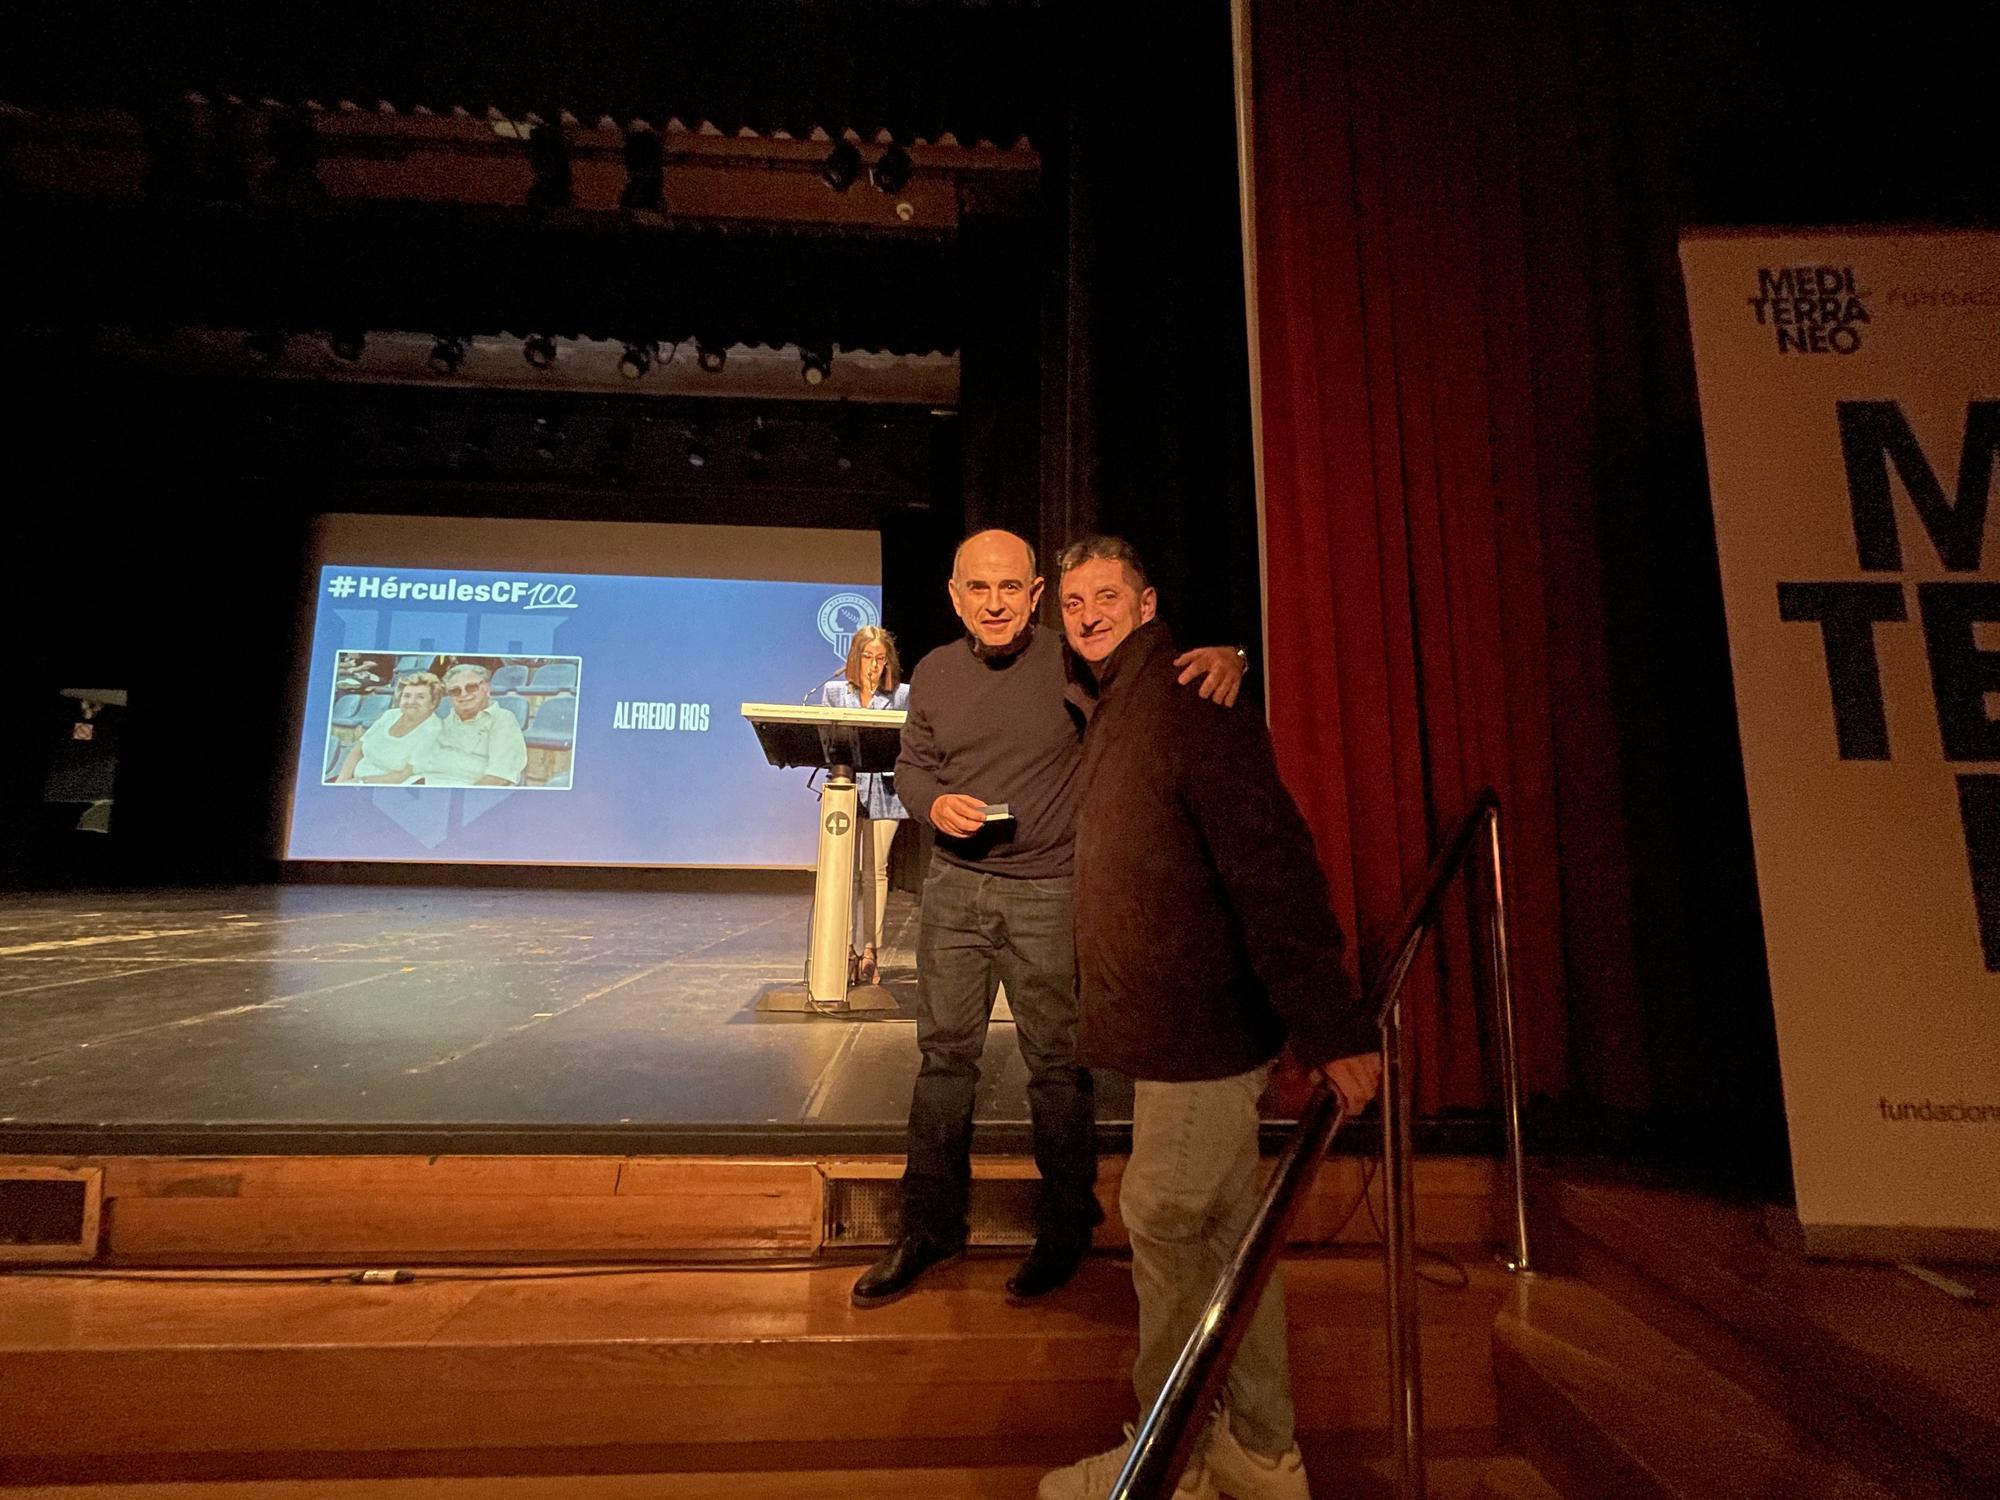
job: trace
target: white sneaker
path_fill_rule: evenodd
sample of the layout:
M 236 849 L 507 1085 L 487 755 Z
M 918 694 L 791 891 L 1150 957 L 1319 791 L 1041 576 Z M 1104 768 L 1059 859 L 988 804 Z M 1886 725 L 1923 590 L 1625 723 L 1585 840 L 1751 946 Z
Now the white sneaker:
M 1038 1487 L 1038 1500 L 1105 1500 L 1130 1454 L 1134 1438 L 1134 1428 L 1126 1424 L 1124 1441 L 1114 1449 L 1087 1457 L 1076 1463 L 1043 1476 Z M 1197 1456 L 1189 1463 L 1173 1493 L 1175 1500 L 1220 1500 L 1201 1458 Z
M 1214 1488 L 1232 1500 L 1310 1500 L 1310 1492 L 1300 1450 L 1296 1444 L 1275 1460 L 1245 1449 L 1230 1428 L 1226 1411 L 1218 1411 L 1210 1424 L 1205 1459 Z

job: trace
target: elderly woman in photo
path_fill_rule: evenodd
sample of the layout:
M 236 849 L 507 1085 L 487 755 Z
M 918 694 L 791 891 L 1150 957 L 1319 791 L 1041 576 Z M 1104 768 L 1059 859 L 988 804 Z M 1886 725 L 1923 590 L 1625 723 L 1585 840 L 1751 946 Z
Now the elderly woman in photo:
M 861 953 L 856 974 L 862 984 L 877 982 L 888 885 L 888 862 L 897 827 L 908 814 L 895 794 L 893 774 L 861 773 L 856 777 L 860 812 Z M 892 636 L 881 627 L 870 625 L 859 628 L 853 636 L 843 673 L 822 684 L 815 701 L 828 708 L 906 709 L 909 687 L 902 682 L 900 664 Z
M 414 760 L 437 736 L 440 726 L 434 714 L 443 692 L 440 678 L 426 671 L 406 674 L 397 680 L 395 706 L 375 721 L 347 753 L 334 780 L 340 783 L 398 784 L 414 775 Z

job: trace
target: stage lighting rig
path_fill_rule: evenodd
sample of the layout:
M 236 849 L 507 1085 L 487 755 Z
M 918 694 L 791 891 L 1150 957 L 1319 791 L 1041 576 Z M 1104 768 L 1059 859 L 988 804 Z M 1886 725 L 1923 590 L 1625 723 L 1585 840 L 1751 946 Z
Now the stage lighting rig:
M 726 349 L 718 345 L 712 345 L 698 338 L 696 342 L 698 367 L 705 373 L 713 374 L 721 372 L 726 364 L 727 356 Z
M 428 357 L 428 365 L 433 373 L 443 376 L 455 375 L 461 367 L 468 351 L 468 345 L 464 339 L 451 335 L 441 335 L 436 338 Z
M 908 183 L 913 172 L 913 162 L 908 152 L 900 144 L 892 144 L 869 169 L 869 179 L 876 188 L 885 194 L 893 196 L 901 192 Z
M 554 338 L 544 333 L 532 333 L 523 340 L 522 353 L 527 364 L 539 371 L 547 371 L 555 365 L 557 358 L 557 348 Z
M 366 336 L 361 330 L 343 329 L 329 332 L 328 347 L 334 357 L 345 363 L 356 363 L 361 359 L 366 343 Z
M 802 380 L 808 387 L 818 387 L 830 377 L 833 356 L 830 345 L 801 345 L 799 352 Z
M 853 143 L 843 139 L 837 142 L 819 167 L 820 179 L 836 193 L 845 193 L 860 176 L 862 169 L 862 157 Z
M 627 380 L 635 382 L 645 377 L 652 369 L 657 359 L 657 345 L 650 343 L 626 343 L 616 366 L 621 376 Z

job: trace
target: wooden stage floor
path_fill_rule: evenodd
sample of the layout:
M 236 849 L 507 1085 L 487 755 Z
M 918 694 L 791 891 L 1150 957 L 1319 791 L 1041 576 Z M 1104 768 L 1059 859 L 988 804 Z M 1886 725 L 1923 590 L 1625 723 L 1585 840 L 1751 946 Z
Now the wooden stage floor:
M 895 1149 L 916 1067 L 913 898 L 893 897 L 885 973 L 903 1008 L 865 1020 L 758 1013 L 761 989 L 800 978 L 810 898 L 790 891 L 598 891 L 281 885 L 254 888 L 12 896 L 0 918 L 0 1151 L 133 1149 L 172 1152 L 248 1150 L 765 1149 L 808 1133 L 829 1149 Z M 990 1033 L 977 1112 L 981 1149 L 1019 1150 L 1025 1139 L 1026 1076 L 1003 1004 Z M 1100 1076 L 1100 1120 L 1129 1119 L 1130 1084 L 1111 1074 Z

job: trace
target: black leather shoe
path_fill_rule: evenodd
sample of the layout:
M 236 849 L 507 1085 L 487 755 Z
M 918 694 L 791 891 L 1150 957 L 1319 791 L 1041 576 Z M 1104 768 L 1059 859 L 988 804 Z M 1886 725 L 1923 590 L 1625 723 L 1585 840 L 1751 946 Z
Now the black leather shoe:
M 1006 1284 L 1006 1290 L 1011 1300 L 1028 1301 L 1048 1295 L 1069 1282 L 1080 1267 L 1089 1251 L 1089 1238 L 1066 1234 L 1045 1234 L 1038 1236 L 1029 1254 Z
M 853 1286 L 851 1299 L 854 1306 L 864 1308 L 879 1306 L 895 1300 L 906 1294 L 926 1272 L 960 1258 L 965 1252 L 965 1245 L 945 1246 L 926 1239 L 906 1237 L 897 1242 L 886 1255 L 862 1274 Z

